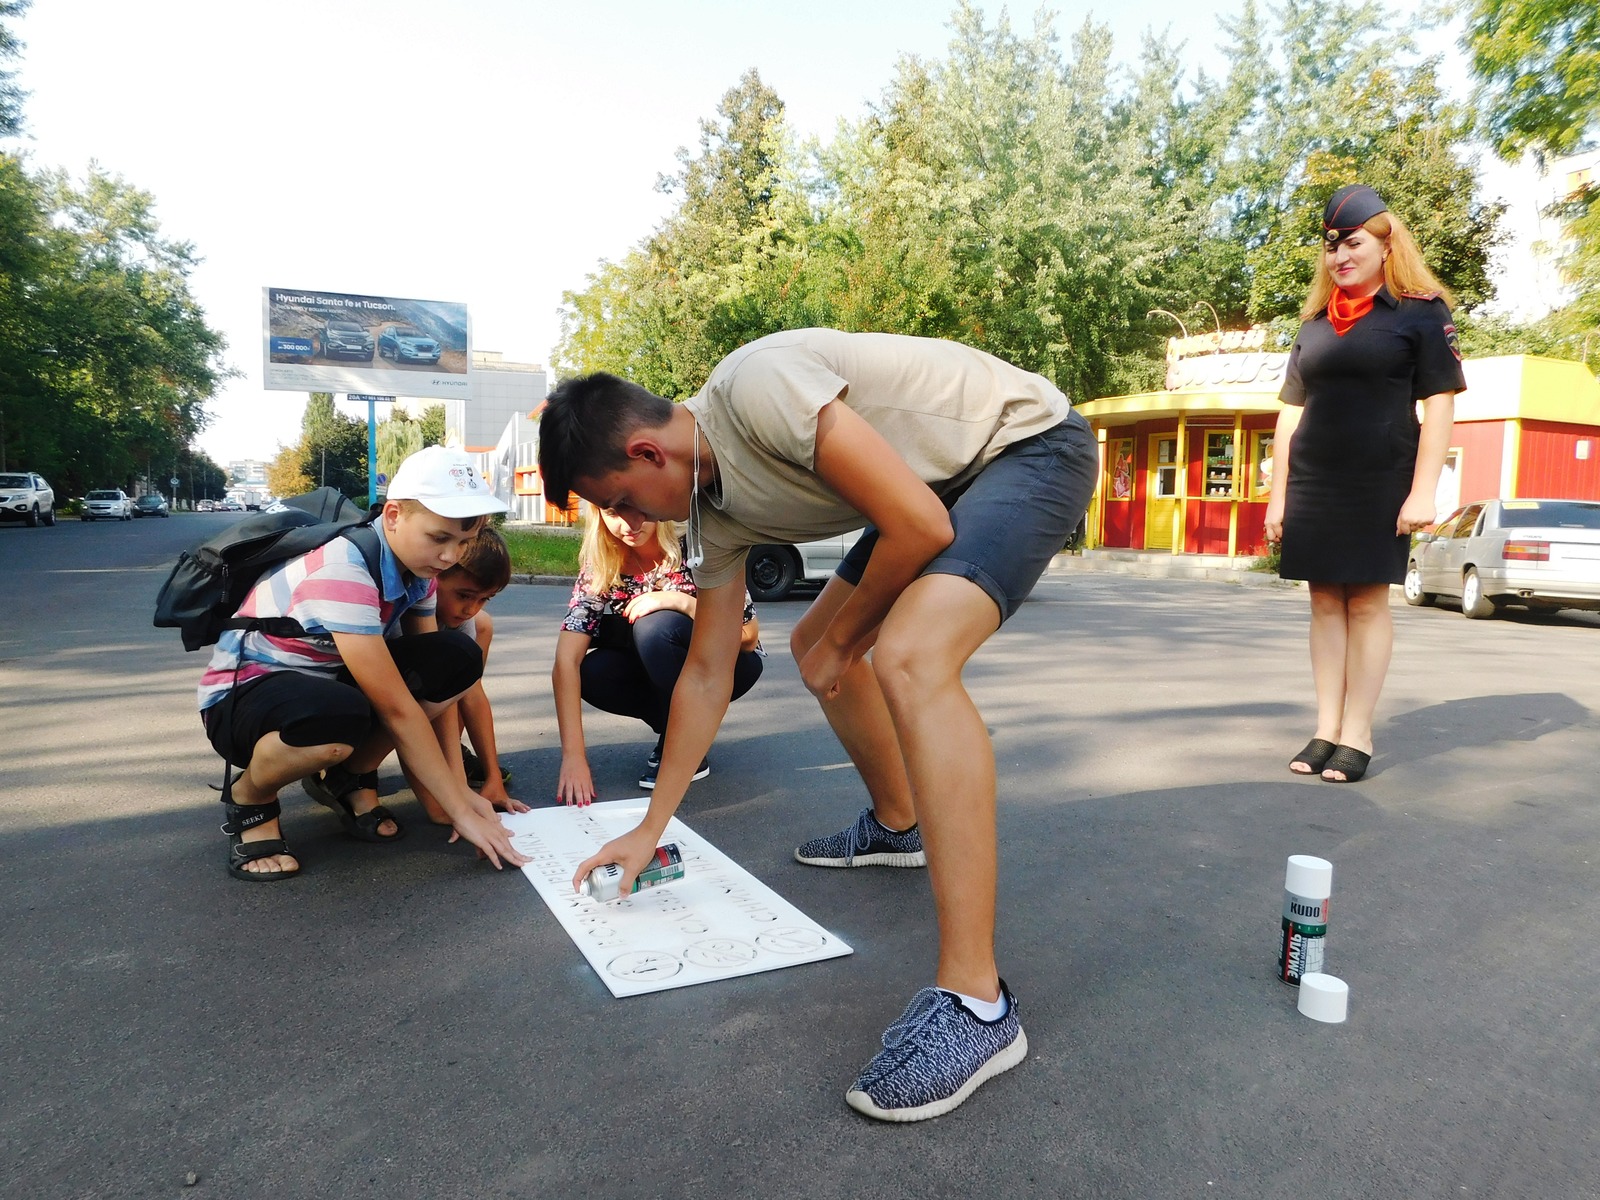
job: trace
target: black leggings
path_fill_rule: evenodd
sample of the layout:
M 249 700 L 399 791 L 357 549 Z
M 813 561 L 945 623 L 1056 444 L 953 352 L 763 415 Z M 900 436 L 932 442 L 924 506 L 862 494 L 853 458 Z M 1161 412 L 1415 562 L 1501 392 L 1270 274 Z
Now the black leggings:
M 657 610 L 626 626 L 626 637 L 615 620 L 607 623 L 606 635 L 585 655 L 580 670 L 582 699 L 600 710 L 643 720 L 658 736 L 666 731 L 672 693 L 685 662 L 694 621 L 680 612 Z M 740 651 L 735 666 L 732 699 L 737 699 L 750 690 L 761 674 L 764 660 L 754 650 Z

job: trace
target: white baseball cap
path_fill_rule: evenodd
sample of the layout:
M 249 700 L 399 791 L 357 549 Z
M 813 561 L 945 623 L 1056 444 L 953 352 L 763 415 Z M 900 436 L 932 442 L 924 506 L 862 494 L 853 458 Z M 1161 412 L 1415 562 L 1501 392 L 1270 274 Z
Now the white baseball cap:
M 432 512 L 448 518 L 466 518 L 506 511 L 508 506 L 496 497 L 470 455 L 464 451 L 441 446 L 429 446 L 407 457 L 395 472 L 387 491 L 387 500 L 411 499 L 416 501 Z

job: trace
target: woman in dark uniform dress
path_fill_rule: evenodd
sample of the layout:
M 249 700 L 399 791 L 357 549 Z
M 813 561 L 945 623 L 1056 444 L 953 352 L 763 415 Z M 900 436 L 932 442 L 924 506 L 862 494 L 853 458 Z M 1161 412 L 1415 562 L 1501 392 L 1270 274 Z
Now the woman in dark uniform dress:
M 1281 543 L 1280 577 L 1308 581 L 1311 604 L 1310 648 L 1318 711 L 1315 736 L 1289 764 L 1292 771 L 1339 783 L 1361 779 L 1371 758 L 1373 717 L 1390 658 L 1393 637 L 1389 586 L 1404 580 L 1411 534 L 1435 521 L 1435 492 L 1453 427 L 1454 394 L 1465 387 L 1447 293 L 1423 261 L 1408 230 L 1370 187 L 1353 184 L 1337 191 L 1326 205 L 1320 262 L 1290 357 L 1275 434 L 1274 457 L 1284 467 L 1274 473 L 1265 527 L 1266 540 Z

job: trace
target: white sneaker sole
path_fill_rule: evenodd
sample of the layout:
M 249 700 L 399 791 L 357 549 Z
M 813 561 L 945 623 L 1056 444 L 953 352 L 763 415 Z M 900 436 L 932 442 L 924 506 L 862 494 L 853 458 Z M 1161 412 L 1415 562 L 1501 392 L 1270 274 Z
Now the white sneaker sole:
M 699 780 L 708 777 L 711 772 L 708 765 L 691 776 L 691 782 Z M 637 784 L 644 790 L 653 790 L 656 785 L 656 781 L 641 778 Z
M 926 856 L 924 851 L 901 853 L 884 853 L 856 855 L 853 859 L 845 858 L 804 857 L 798 848 L 794 854 L 795 860 L 806 865 L 837 868 L 876 866 L 919 868 L 926 866 Z
M 983 1083 L 1013 1068 L 1025 1059 L 1028 1049 L 1025 1032 L 1019 1028 L 1017 1038 L 985 1063 L 959 1090 L 947 1098 L 912 1108 L 889 1110 L 878 1107 L 866 1092 L 852 1089 L 845 1094 L 845 1100 L 850 1107 L 865 1115 L 881 1121 L 904 1123 L 920 1121 L 944 1115 L 958 1107 Z

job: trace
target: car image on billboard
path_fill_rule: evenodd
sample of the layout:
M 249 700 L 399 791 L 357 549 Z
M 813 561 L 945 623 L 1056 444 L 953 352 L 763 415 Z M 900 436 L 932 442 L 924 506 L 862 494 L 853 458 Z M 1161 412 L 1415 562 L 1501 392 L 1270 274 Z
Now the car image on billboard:
M 383 326 L 378 339 L 377 348 L 379 355 L 392 359 L 398 364 L 404 363 L 435 364 L 440 360 L 441 349 L 437 341 L 412 325 L 391 325 Z

